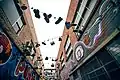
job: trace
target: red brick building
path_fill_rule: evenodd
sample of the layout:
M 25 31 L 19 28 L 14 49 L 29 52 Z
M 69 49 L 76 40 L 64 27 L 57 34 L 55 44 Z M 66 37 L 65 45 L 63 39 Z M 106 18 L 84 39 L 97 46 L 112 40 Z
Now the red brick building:
M 29 54 L 35 54 L 34 60 L 31 56 L 27 56 L 28 59 L 33 66 L 35 66 L 37 65 L 33 63 L 37 60 L 38 56 L 41 60 L 42 58 L 39 47 L 35 47 L 38 42 L 39 45 L 37 38 L 34 26 L 31 15 L 30 10 L 29 3 L 28 5 L 28 0 L 4 0 L 0 2 L 0 17 L 1 15 L 0 19 L 0 23 L 1 23 L 5 26 L 4 28 L 5 30 L 8 34 L 14 41 L 18 47 L 22 50 L 22 44 L 26 44 L 26 42 L 30 42 L 29 43 L 34 45 L 33 49 L 32 47 L 32 52 Z M 38 63 L 37 66 L 39 65 L 39 66 L 43 65 L 43 62 L 42 61 Z M 38 73 L 43 72 L 40 70 L 38 70 Z M 26 9 L 22 9 L 23 6 Z M 10 4 L 7 4 L 8 3 Z
M 77 26 L 73 26 L 69 29 L 66 29 L 65 27 L 63 34 L 63 39 L 60 45 L 60 50 L 59 48 L 58 56 L 56 64 L 56 68 L 57 78 L 61 80 L 69 80 L 67 79 L 74 80 L 119 80 L 120 78 L 118 74 L 120 74 L 120 56 L 119 58 L 120 52 L 120 42 L 119 44 L 120 36 L 120 25 L 119 21 L 120 17 L 120 4 L 119 6 L 120 1 L 118 0 L 110 1 L 112 0 L 79 0 L 76 5 L 76 7 L 72 7 L 70 6 L 67 18 L 66 20 L 75 24 L 77 24 Z M 71 5 L 73 5 L 74 3 L 72 4 L 72 0 L 71 2 Z
M 69 46 L 73 46 L 77 40 L 77 39 L 74 32 L 73 33 L 73 28 L 72 27 L 69 29 L 68 30 L 65 26 L 63 33 L 63 35 L 59 50 L 57 58 L 56 67 L 56 74 L 58 78 L 56 79 L 64 80 L 70 78 L 67 76 L 69 76 L 68 72 L 69 74 L 69 68 L 71 67 L 67 67 L 66 68 L 65 63 L 67 63 L 67 59 L 68 59 L 70 54 L 66 54 L 67 52 L 68 45 Z M 68 14 L 66 20 L 68 22 L 72 22 L 72 21 L 74 17 L 75 11 L 77 7 L 78 1 L 80 0 L 71 0 L 70 7 L 69 6 Z M 67 42 L 67 46 L 66 44 Z M 69 43 L 70 42 L 72 43 Z

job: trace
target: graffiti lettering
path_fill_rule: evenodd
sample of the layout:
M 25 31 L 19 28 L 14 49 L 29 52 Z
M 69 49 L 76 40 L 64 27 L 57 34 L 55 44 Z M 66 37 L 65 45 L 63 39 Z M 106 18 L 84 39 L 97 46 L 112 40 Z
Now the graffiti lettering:
M 16 67 L 14 74 L 16 76 L 20 76 L 18 75 L 22 73 L 24 79 L 27 80 L 34 80 L 33 70 L 32 69 L 29 65 L 30 64 L 28 64 L 24 61 L 21 59 L 20 59 Z
M 27 80 L 34 80 L 34 78 L 32 74 L 32 71 L 28 65 L 27 65 L 25 70 L 24 73 L 24 78 Z
M 18 75 L 19 73 L 23 73 L 25 69 L 25 62 L 20 62 L 18 65 L 17 70 L 16 68 L 15 74 Z

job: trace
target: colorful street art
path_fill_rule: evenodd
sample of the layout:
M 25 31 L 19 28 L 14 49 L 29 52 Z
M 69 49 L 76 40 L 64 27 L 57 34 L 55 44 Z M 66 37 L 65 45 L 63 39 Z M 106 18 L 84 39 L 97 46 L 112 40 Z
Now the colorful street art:
M 119 5 L 118 0 L 113 0 L 115 1 L 109 0 L 103 0 L 105 1 L 101 1 L 101 3 L 97 10 L 96 11 L 94 15 L 91 19 L 90 23 L 88 24 L 87 28 L 84 33 L 80 41 L 78 43 L 77 41 L 75 45 L 74 46 L 74 53 L 77 60 L 80 60 L 83 56 L 83 53 L 86 57 L 88 55 L 94 50 L 102 43 L 117 29 L 120 24 L 119 22 L 120 16 L 120 3 Z M 82 57 L 81 56 L 82 54 Z
M 21 55 L 21 53 L 16 46 L 14 42 L 10 40 L 8 36 L 4 33 L 0 25 L 0 80 L 39 80 L 39 77 L 35 72 L 28 61 Z
M 17 78 L 18 77 L 22 76 L 22 78 L 24 78 L 26 80 L 35 80 L 35 76 L 36 77 L 33 70 L 32 70 L 30 65 L 23 60 L 25 59 L 21 57 L 15 69 L 14 74 Z M 20 76 L 20 74 L 21 74 L 21 75 Z
M 74 46 L 73 51 L 75 55 L 76 60 L 78 60 L 78 61 L 83 57 L 85 52 L 83 51 L 85 51 L 82 45 L 78 42 L 76 42 Z
M 8 62 L 10 55 L 11 57 L 11 51 L 12 47 L 9 39 L 3 32 L 0 32 L 0 65 L 5 65 L 3 64 L 7 63 L 7 60 Z
M 109 0 L 105 0 L 100 7 L 98 15 L 98 19 L 97 17 L 96 19 L 89 29 L 87 30 L 86 31 L 83 38 L 83 41 L 79 41 L 87 48 L 93 48 L 97 40 L 101 35 L 103 30 L 104 30 L 105 20 L 106 20 L 106 22 L 109 20 L 109 22 L 105 24 L 108 24 L 115 18 L 119 11 L 120 7 L 120 5 L 116 5 L 118 4 Z M 107 18 L 106 15 L 108 15 L 108 12 L 113 12 L 110 14 L 114 14 L 115 15 L 111 16 L 111 19 L 106 19 Z M 110 17 L 109 15 L 108 17 Z
M 98 37 L 101 36 L 102 30 L 102 25 L 104 17 L 108 11 L 109 11 L 112 6 L 107 6 L 106 7 L 107 3 L 112 4 L 108 1 L 110 0 L 105 0 L 101 6 L 99 10 L 98 18 L 96 18 L 96 19 L 89 29 L 87 30 L 86 31 L 84 35 L 83 41 L 80 42 L 84 44 L 83 45 L 87 48 L 93 48 Z M 103 9 L 106 8 L 106 10 Z M 103 10 L 104 10 L 104 11 L 103 12 Z

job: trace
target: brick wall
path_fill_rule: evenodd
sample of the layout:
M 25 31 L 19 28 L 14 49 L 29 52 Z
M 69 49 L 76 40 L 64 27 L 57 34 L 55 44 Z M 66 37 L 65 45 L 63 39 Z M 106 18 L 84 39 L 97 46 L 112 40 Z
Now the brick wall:
M 66 61 L 66 56 L 64 48 L 65 43 L 68 35 L 69 35 L 71 44 L 73 47 L 74 44 L 77 40 L 77 38 L 74 32 L 73 33 L 73 28 L 71 27 L 70 29 L 66 29 L 66 28 L 65 26 L 63 33 L 62 42 L 61 40 L 60 46 L 57 57 L 58 60 L 57 60 L 56 64 L 59 63 L 60 57 L 62 54 L 63 51 L 64 61 Z M 77 5 L 79 1 L 80 0 L 71 0 L 71 1 L 68 12 L 66 20 L 68 22 L 72 22 L 72 21 L 74 17 L 75 12 L 77 7 Z M 67 79 L 69 74 L 67 73 L 63 76 L 65 78 L 66 77 Z M 67 67 L 66 69 L 63 70 L 68 71 L 69 71 Z M 61 67 L 60 68 L 61 70 Z

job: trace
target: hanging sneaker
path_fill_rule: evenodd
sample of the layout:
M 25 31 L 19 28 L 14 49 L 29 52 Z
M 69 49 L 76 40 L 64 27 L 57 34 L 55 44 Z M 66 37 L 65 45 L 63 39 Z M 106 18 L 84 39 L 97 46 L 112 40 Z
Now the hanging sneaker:
M 39 10 L 38 9 L 34 9 L 33 11 L 35 15 L 36 18 L 40 18 Z
M 49 17 L 51 17 L 51 15 L 48 16 L 46 13 L 43 13 L 44 18 L 47 23 L 51 22 L 49 21 Z
M 64 18 L 59 17 L 57 21 L 56 20 L 55 24 L 59 24 L 63 19 Z

